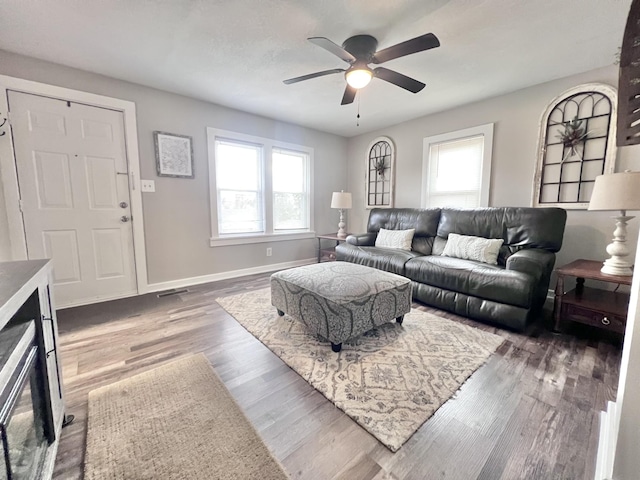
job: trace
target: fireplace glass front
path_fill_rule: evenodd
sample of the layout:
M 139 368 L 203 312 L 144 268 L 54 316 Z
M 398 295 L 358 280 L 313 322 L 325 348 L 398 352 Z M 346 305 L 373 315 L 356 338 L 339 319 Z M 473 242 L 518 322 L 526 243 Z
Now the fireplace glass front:
M 1 390 L 0 397 L 0 433 L 1 443 L 0 466 L 0 480 L 34 480 L 40 477 L 40 472 L 48 444 L 44 430 L 44 421 L 42 417 L 42 375 L 36 366 L 38 350 L 35 344 L 33 322 L 30 322 L 25 330 L 25 325 L 21 325 L 12 332 L 13 336 L 22 329 L 23 332 L 10 358 L 5 357 L 6 362 L 0 371 Z M 7 335 L 8 331 L 4 330 L 0 334 Z M 6 339 L 0 338 L 0 345 Z

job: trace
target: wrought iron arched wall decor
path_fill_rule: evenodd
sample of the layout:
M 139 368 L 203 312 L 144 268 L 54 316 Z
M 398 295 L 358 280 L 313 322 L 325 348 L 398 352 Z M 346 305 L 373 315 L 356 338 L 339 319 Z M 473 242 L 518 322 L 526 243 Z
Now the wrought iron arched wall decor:
M 587 209 L 596 176 L 606 173 L 613 173 L 616 151 L 615 141 L 617 97 L 615 88 L 602 84 L 587 84 L 570 89 L 552 101 L 544 112 L 540 124 L 540 133 L 536 174 L 534 178 L 533 206 L 558 206 L 571 209 Z
M 366 208 L 388 208 L 393 207 L 395 165 L 395 149 L 393 143 L 389 137 L 377 137 L 370 145 L 367 151 L 365 198 Z

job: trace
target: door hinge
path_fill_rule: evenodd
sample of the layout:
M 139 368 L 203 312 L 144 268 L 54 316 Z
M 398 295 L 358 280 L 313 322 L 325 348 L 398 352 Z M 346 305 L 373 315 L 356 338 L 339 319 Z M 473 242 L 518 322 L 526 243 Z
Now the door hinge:
M 0 116 L 0 128 L 6 128 L 11 126 L 10 113 L 11 112 L 7 111 L 5 116 L 1 115 Z M 6 130 L 2 129 L 4 130 L 0 130 L 0 137 L 6 135 Z
M 24 203 L 22 199 L 19 199 L 19 206 L 20 212 L 22 212 L 23 214 L 24 208 Z

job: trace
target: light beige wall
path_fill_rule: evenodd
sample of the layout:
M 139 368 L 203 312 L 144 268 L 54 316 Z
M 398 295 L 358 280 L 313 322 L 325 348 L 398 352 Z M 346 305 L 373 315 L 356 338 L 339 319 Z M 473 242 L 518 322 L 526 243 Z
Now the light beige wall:
M 0 74 L 11 76 L 136 102 L 141 169 L 142 178 L 156 180 L 156 193 L 143 193 L 143 203 L 149 283 L 154 283 L 314 257 L 316 240 L 278 242 L 209 248 L 210 225 L 206 127 L 213 127 L 305 145 L 314 149 L 314 214 L 316 232 L 336 231 L 337 213 L 328 208 L 332 191 L 346 188 L 346 150 L 347 142 L 345 138 L 254 115 L 186 97 L 6 52 L 0 50 Z M 156 177 L 153 138 L 154 129 L 193 136 L 196 178 L 192 180 Z M 266 247 L 272 247 L 274 256 L 266 258 Z M 6 245 L 6 240 L 0 240 L 0 248 Z
M 385 129 L 351 138 L 348 143 L 349 173 L 349 189 L 354 195 L 354 208 L 350 213 L 350 230 L 364 232 L 369 212 L 363 208 L 366 148 L 374 138 L 381 135 L 389 136 L 396 145 L 396 184 L 395 207 L 419 207 L 421 198 L 421 174 L 424 137 L 494 122 L 494 132 L 490 200 L 490 206 L 531 206 L 540 116 L 553 98 L 567 89 L 583 83 L 600 82 L 617 87 L 617 67 L 611 66 L 539 85 L 451 110 L 419 118 Z M 558 254 L 557 265 L 561 265 L 578 258 L 606 259 L 605 247 L 611 241 L 614 225 L 609 217 L 613 213 L 569 210 L 563 249 Z M 617 170 L 640 170 L 640 151 L 627 147 L 618 151 Z M 630 223 L 628 243 L 633 252 L 637 243 L 640 217 Z M 630 212 L 637 216 L 640 212 Z

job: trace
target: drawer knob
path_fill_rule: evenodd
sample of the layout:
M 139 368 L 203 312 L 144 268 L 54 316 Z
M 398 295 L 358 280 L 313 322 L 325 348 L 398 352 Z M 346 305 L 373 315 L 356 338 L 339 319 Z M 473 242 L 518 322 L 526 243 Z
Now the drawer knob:
M 605 325 L 610 325 L 610 323 L 611 323 L 609 319 L 605 316 L 601 321 L 602 324 Z

